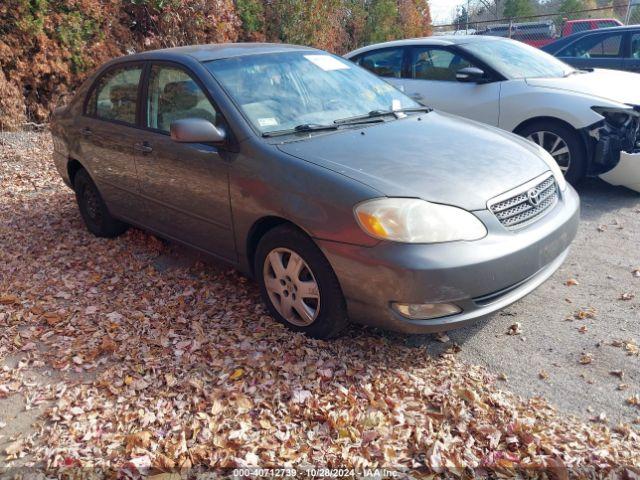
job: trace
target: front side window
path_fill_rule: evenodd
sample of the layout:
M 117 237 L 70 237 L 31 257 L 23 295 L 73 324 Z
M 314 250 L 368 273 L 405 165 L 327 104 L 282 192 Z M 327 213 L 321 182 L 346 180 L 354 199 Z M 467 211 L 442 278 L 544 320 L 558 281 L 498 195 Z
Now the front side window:
M 412 49 L 410 65 L 411 65 L 411 78 L 423 80 L 448 81 L 456 81 L 456 73 L 459 69 L 474 66 L 460 55 L 446 49 L 430 47 L 416 47 Z
M 622 42 L 622 34 L 614 35 L 590 35 L 578 40 L 561 51 L 558 56 L 562 57 L 581 58 L 615 58 L 620 56 L 620 49 Z
M 550 78 L 564 77 L 575 70 L 570 66 L 550 55 L 538 49 L 517 41 L 494 40 L 496 41 L 481 41 L 465 44 L 460 47 L 474 56 L 508 79 L 539 78 L 545 77 Z
M 640 34 L 633 34 L 631 40 L 631 48 L 630 57 L 634 59 L 640 59 Z
M 389 84 L 354 64 L 338 57 L 318 51 L 298 51 L 292 52 L 242 56 L 205 62 L 205 65 L 256 129 L 262 133 L 292 129 L 299 125 L 328 124 L 353 116 L 365 115 L 373 111 L 421 107 L 417 103 Z
M 150 73 L 147 103 L 147 126 L 151 128 L 162 132 L 169 133 L 171 123 L 177 120 L 189 118 L 201 118 L 209 121 L 215 125 L 218 118 L 216 111 L 202 90 L 191 77 L 182 69 L 170 66 L 154 65 Z
M 606 28 L 620 26 L 620 24 L 614 20 L 605 20 L 601 21 L 597 21 L 596 24 L 597 28 Z
M 117 67 L 109 71 L 102 76 L 94 87 L 87 103 L 85 114 L 104 120 L 116 121 L 134 125 L 136 121 L 136 114 L 138 87 L 142 71 L 142 66 Z
M 383 77 L 398 78 L 402 78 L 402 72 L 404 48 L 388 48 L 386 49 L 363 53 L 357 60 L 357 64 L 377 75 Z

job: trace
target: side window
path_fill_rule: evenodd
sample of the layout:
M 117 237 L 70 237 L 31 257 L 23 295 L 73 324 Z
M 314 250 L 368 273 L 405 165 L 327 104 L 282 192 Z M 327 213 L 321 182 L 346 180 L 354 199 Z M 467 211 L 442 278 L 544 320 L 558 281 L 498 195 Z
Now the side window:
M 121 67 L 110 70 L 100 77 L 93 89 L 86 106 L 85 114 L 100 119 L 124 122 L 132 125 L 136 123 L 136 112 L 138 88 L 142 70 L 142 66 L 131 66 L 129 67 Z
M 440 48 L 426 47 L 416 47 L 412 49 L 410 65 L 411 67 L 411 78 L 416 79 L 439 81 L 456 81 L 456 72 L 463 68 L 474 66 L 464 58 L 454 52 Z
M 635 59 L 640 59 L 640 34 L 633 34 L 631 40 L 631 47 L 630 58 Z
M 404 52 L 404 48 L 389 48 L 365 53 L 358 58 L 357 63 L 362 67 L 381 77 L 401 78 Z
M 621 26 L 616 21 L 612 20 L 605 20 L 603 21 L 597 21 L 596 24 L 596 28 L 605 28 Z
M 192 118 L 203 118 L 215 124 L 218 118 L 216 111 L 203 92 L 190 75 L 180 68 L 158 65 L 153 65 L 150 75 L 147 102 L 147 126 L 154 129 L 169 133 L 171 123 L 179 119 Z
M 590 35 L 578 40 L 561 51 L 558 56 L 563 57 L 586 58 L 615 58 L 620 56 L 620 49 L 622 41 L 622 34 L 614 35 Z
M 591 28 L 590 22 L 579 22 L 572 24 L 571 32 L 569 33 L 575 33 L 590 30 Z

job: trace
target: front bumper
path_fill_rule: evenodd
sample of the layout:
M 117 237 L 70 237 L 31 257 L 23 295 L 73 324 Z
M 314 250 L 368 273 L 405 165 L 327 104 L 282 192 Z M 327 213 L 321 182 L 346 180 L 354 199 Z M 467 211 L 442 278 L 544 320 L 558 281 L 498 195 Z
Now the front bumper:
M 623 186 L 640 193 L 640 152 L 633 153 L 629 153 L 622 151 L 620 154 L 620 160 L 614 168 L 603 174 L 599 175 L 601 179 L 615 186 Z
M 333 267 L 346 298 L 350 318 L 356 322 L 407 333 L 424 333 L 447 330 L 461 326 L 497 311 L 523 297 L 542 283 L 562 264 L 568 252 L 568 248 L 577 231 L 579 220 L 579 199 L 572 187 L 568 186 L 553 210 L 538 221 L 516 232 L 506 230 L 489 210 L 474 212 L 486 225 L 489 233 L 484 239 L 471 242 L 455 242 L 429 245 L 382 242 L 373 247 L 364 247 L 335 242 L 318 240 L 319 245 Z M 463 309 L 459 314 L 428 320 L 410 320 L 393 311 L 390 306 L 392 302 L 411 303 L 453 303 Z

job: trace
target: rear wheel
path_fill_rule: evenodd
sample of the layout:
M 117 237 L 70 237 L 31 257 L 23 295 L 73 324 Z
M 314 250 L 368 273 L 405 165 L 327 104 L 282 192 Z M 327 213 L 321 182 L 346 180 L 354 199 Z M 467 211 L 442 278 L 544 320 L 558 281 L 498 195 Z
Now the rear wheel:
M 286 225 L 277 227 L 266 233 L 260 241 L 256 252 L 254 269 L 264 301 L 273 317 L 294 331 L 299 331 L 316 338 L 330 338 L 336 336 L 348 324 L 346 305 L 340 286 L 331 266 L 320 250 L 310 238 L 294 227 Z
M 534 142 L 546 150 L 554 159 L 558 164 L 565 177 L 570 183 L 575 184 L 584 178 L 586 172 L 587 162 L 585 156 L 585 149 L 576 131 L 573 129 L 559 122 L 551 121 L 538 121 L 528 125 L 516 133 Z
M 107 208 L 95 184 L 85 169 L 81 169 L 74 175 L 74 188 L 78 205 L 81 215 L 88 230 L 96 236 L 111 238 L 118 236 L 127 230 L 128 225 L 112 217 Z

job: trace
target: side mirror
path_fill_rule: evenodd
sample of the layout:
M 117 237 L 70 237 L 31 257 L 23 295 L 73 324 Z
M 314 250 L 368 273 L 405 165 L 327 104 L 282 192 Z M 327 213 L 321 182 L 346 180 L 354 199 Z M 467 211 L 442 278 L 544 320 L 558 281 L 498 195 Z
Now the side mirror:
M 217 127 L 207 120 L 200 118 L 187 118 L 174 121 L 170 126 L 170 132 L 172 140 L 182 143 L 220 143 L 224 141 L 226 137 L 226 132 L 222 129 Z
M 483 83 L 487 81 L 484 71 L 478 68 L 474 67 L 468 67 L 460 69 L 456 73 L 456 77 L 457 81 L 465 83 Z

